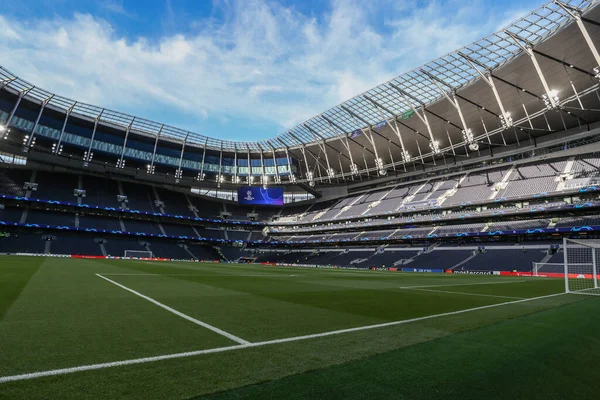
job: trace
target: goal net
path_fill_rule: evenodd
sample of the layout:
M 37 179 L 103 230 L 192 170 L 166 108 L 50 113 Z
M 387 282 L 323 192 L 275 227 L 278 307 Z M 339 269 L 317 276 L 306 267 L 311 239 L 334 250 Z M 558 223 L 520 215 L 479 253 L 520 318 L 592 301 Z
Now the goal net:
M 592 239 L 565 239 L 563 241 L 564 263 L 564 275 L 566 292 L 571 293 L 596 295 L 600 295 L 600 291 L 598 279 L 598 264 L 600 261 L 600 240 Z
M 135 258 L 139 259 L 146 258 L 153 258 L 153 253 L 150 251 L 130 250 L 125 250 L 124 253 L 124 257 L 127 258 Z
M 564 263 L 535 262 L 533 262 L 532 272 L 533 276 L 547 276 L 562 277 L 564 273 Z

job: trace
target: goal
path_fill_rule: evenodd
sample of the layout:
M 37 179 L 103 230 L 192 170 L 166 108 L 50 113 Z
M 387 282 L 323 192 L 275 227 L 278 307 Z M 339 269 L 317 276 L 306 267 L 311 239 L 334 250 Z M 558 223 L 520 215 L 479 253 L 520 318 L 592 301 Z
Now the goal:
M 600 240 L 596 239 L 569 239 L 565 238 L 563 241 L 565 289 L 567 293 L 585 294 L 592 295 L 600 295 L 600 291 L 598 279 L 598 265 L 600 261 Z
M 532 276 L 540 276 L 563 277 L 564 271 L 564 263 L 534 262 L 532 264 Z
M 124 250 L 124 257 L 127 258 L 135 258 L 139 259 L 146 258 L 153 258 L 153 253 L 150 251 L 129 250 Z

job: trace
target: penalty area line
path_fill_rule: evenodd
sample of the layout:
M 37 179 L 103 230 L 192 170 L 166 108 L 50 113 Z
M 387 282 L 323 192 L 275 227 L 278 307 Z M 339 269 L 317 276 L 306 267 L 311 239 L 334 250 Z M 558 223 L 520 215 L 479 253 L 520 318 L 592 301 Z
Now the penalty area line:
M 521 303 L 564 295 L 565 293 L 554 294 L 499 303 L 461 310 L 391 322 L 345 329 L 293 337 L 250 343 L 210 349 L 149 357 L 97 364 L 29 373 L 17 375 L 0 377 L 0 383 L 4 383 L 18 381 L 34 379 L 43 377 L 69 374 L 79 372 L 154 362 L 164 360 L 176 359 L 237 350 L 305 340 L 354 332 L 393 326 L 443 317 L 457 315 L 501 306 Z
M 496 298 L 519 299 L 526 299 L 523 297 L 508 296 L 498 295 L 484 294 L 476 293 L 462 292 L 450 291 L 430 289 L 420 288 L 402 288 L 408 290 L 413 290 L 429 292 L 438 293 L 473 296 L 486 297 Z
M 483 285 L 506 284 L 523 283 L 528 281 L 526 280 L 513 280 L 515 281 L 490 282 L 492 281 L 482 282 L 467 283 L 457 284 L 446 284 L 430 285 L 408 286 L 402 286 L 398 288 L 402 289 L 417 289 L 426 288 L 449 287 L 468 286 Z
M 119 287 L 156 305 L 170 312 L 195 324 L 201 326 L 210 330 L 216 333 L 240 344 L 248 344 L 249 342 L 236 336 L 229 333 L 209 324 L 204 322 L 182 313 L 141 293 L 127 287 L 106 277 L 99 274 L 94 274 L 97 276 Z

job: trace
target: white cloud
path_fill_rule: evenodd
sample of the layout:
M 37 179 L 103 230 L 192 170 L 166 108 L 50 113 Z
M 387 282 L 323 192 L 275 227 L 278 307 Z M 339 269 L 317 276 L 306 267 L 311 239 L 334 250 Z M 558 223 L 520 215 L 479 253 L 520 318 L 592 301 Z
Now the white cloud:
M 211 19 L 192 21 L 193 34 L 176 34 L 155 38 L 138 37 L 134 39 L 121 37 L 107 21 L 87 14 L 75 14 L 69 17 L 40 20 L 16 20 L 0 16 L 0 60 L 15 73 L 37 85 L 68 97 L 153 119 L 157 112 L 172 119 L 166 122 L 178 126 L 178 118 L 184 116 L 201 124 L 207 118 L 225 124 L 236 118 L 278 126 L 280 132 L 334 105 L 420 64 L 479 38 L 493 27 L 493 19 L 476 0 L 446 4 L 430 3 L 423 8 L 413 7 L 411 2 L 398 3 L 396 10 L 386 17 L 384 27 L 373 22 L 378 9 L 370 2 L 334 1 L 326 13 L 310 16 L 265 0 L 246 1 L 214 3 L 226 13 L 220 24 Z M 120 2 L 104 3 L 113 12 L 125 11 Z M 214 131 L 199 132 L 216 136 Z M 276 132 L 265 132 L 265 138 Z M 243 136 L 239 139 L 256 139 Z
M 111 13 L 123 16 L 134 19 L 136 15 L 125 8 L 122 0 L 104 0 L 99 3 L 99 6 L 103 9 Z

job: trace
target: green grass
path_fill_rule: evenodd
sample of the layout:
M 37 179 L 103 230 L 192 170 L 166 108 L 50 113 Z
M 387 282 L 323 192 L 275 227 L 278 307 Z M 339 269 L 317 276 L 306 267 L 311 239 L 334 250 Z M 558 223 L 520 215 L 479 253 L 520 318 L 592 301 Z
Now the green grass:
M 41 371 L 237 345 L 236 342 L 171 313 L 95 275 L 100 274 L 172 308 L 250 342 L 259 342 L 428 316 L 558 293 L 565 287 L 561 280 L 547 279 L 293 268 L 214 264 L 143 262 L 116 260 L 81 260 L 57 258 L 0 257 L 0 377 Z M 203 355 L 4 383 L 0 383 L 0 399 L 95 398 L 236 398 L 437 398 L 564 398 L 577 394 L 578 399 L 599 393 L 600 383 L 597 377 L 600 341 L 599 297 L 562 295 L 390 326 Z

